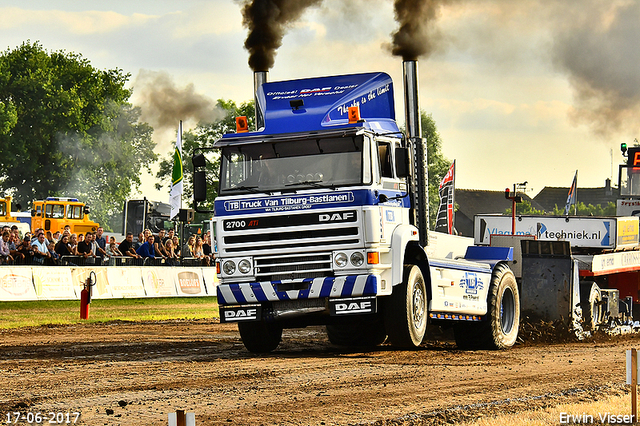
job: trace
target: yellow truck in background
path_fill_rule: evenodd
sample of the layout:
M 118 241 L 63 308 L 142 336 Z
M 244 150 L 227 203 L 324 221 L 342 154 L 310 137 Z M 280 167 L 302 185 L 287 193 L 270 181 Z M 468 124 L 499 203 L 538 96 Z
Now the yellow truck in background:
M 95 232 L 100 225 L 89 218 L 90 208 L 76 198 L 60 197 L 49 197 L 44 200 L 34 201 L 31 213 L 31 228 L 32 232 L 39 228 L 55 233 L 57 231 L 62 232 L 67 224 L 70 226 L 70 233 L 77 233 Z
M 17 226 L 21 234 L 21 236 L 30 231 L 29 224 L 23 222 L 19 220 L 15 217 L 11 215 L 11 204 L 12 196 L 7 196 L 3 198 L 0 198 L 0 228 L 6 226 L 11 227 L 15 225 Z

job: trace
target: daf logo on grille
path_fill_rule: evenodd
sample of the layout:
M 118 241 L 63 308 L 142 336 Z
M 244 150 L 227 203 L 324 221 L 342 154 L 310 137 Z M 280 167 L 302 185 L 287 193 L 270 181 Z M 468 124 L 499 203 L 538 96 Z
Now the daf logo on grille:
M 344 213 L 321 214 L 319 216 L 319 221 L 322 222 L 332 222 L 347 221 L 354 218 L 355 214 L 354 212 L 342 212 Z

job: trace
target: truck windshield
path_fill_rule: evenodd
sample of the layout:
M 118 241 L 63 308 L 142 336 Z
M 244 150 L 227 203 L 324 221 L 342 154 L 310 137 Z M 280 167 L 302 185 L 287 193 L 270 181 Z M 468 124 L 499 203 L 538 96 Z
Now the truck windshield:
M 221 161 L 220 193 L 228 193 L 269 192 L 302 188 L 346 186 L 371 183 L 371 166 L 369 150 L 369 141 L 361 135 L 332 138 L 309 139 L 292 141 L 269 142 L 223 147 Z

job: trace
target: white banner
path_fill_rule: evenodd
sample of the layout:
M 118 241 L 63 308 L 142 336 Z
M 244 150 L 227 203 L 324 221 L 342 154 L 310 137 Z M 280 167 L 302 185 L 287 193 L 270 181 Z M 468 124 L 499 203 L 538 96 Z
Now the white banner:
M 9 267 L 3 266 L 0 270 L 0 300 L 4 301 L 25 300 L 37 300 L 37 297 L 33 283 L 32 276 L 32 272 L 30 267 Z
M 45 267 L 33 268 L 32 273 L 37 297 L 42 300 L 58 299 L 69 300 L 75 299 L 75 292 L 71 277 L 71 270 L 67 268 L 54 267 Z
M 167 273 L 167 268 L 157 267 L 146 267 L 141 269 L 141 275 L 147 297 L 153 297 L 176 296 L 177 293 L 175 281 L 175 277 L 173 273 Z

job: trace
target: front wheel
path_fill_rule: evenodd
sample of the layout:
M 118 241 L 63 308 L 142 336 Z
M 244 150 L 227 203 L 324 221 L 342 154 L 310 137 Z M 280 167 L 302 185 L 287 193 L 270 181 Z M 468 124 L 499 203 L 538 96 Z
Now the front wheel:
M 238 327 L 242 341 L 246 349 L 253 353 L 266 353 L 275 350 L 279 344 L 281 340 L 283 329 L 278 323 L 268 323 L 263 321 L 239 322 Z
M 427 326 L 427 318 L 428 300 L 426 285 L 420 268 L 415 265 L 405 265 L 403 276 L 403 283 L 395 286 L 384 307 L 384 319 L 389 341 L 395 346 L 413 348 L 420 345 L 424 337 Z

